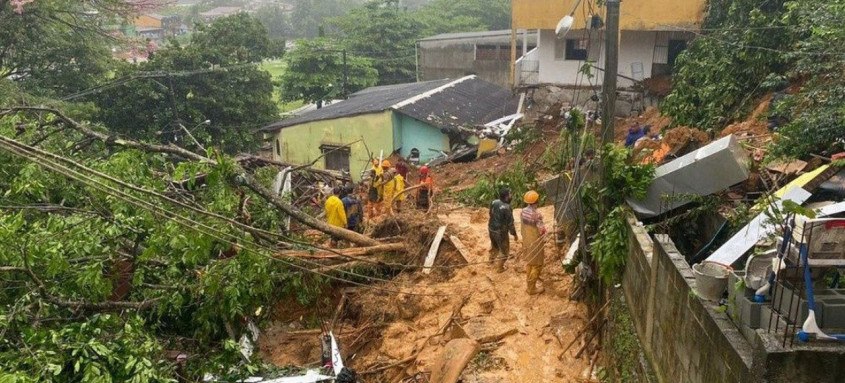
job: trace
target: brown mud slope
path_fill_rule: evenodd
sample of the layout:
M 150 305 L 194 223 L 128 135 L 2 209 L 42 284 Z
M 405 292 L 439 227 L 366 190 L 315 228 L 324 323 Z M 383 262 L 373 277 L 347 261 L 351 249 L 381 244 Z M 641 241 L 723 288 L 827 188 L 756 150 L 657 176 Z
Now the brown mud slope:
M 378 382 L 427 381 L 436 360 L 450 339 L 467 337 L 477 340 L 482 346 L 482 352 L 471 361 L 462 376 L 462 382 L 562 382 L 579 381 L 589 366 L 589 351 L 580 360 L 570 357 L 582 344 L 576 343 L 560 361 L 557 356 L 562 352 L 561 342 L 565 345 L 575 337 L 575 332 L 585 324 L 586 306 L 568 299 L 572 288 L 571 276 L 563 273 L 557 250 L 551 240 L 546 245 L 546 265 L 541 278 L 546 291 L 538 296 L 527 295 L 523 260 L 519 259 L 522 242 L 512 243 L 512 257 L 504 273 L 495 273 L 488 264 L 487 209 L 453 208 L 442 207 L 438 224 L 448 224 L 447 236 L 457 236 L 465 247 L 466 260 L 449 241 L 444 239 L 432 273 L 426 276 L 418 267 L 401 273 L 390 282 L 355 289 L 350 294 L 336 329 L 346 364 L 355 369 L 365 382 Z M 264 332 L 260 348 L 265 359 L 277 365 L 315 366 L 319 359 L 318 332 L 298 329 L 278 322 Z M 431 218 L 424 225 L 407 227 L 414 234 L 402 233 L 418 249 L 420 241 L 431 242 Z M 388 228 L 396 223 L 387 219 L 377 230 L 389 230 L 381 234 L 394 235 Z M 418 253 L 410 262 L 418 265 L 426 255 Z M 551 206 L 541 210 L 546 218 L 553 215 Z
M 444 344 L 453 337 L 466 335 L 479 341 L 485 350 L 473 360 L 463 374 L 463 382 L 561 382 L 577 380 L 588 367 L 587 359 L 576 360 L 566 355 L 563 360 L 556 359 L 562 350 L 556 336 L 565 344 L 575 336 L 574 332 L 585 323 L 586 307 L 568 299 L 571 288 L 571 276 L 563 273 L 554 244 L 546 244 L 547 265 L 542 276 L 546 292 L 538 296 L 527 296 L 523 261 L 519 259 L 508 261 L 508 270 L 501 274 L 495 273 L 486 262 L 489 248 L 486 227 L 486 209 L 459 209 L 440 216 L 441 221 L 448 226 L 448 234 L 456 235 L 466 247 L 468 266 L 450 267 L 454 262 L 436 262 L 432 275 L 426 276 L 419 272 L 401 275 L 394 280 L 393 288 L 411 291 L 419 295 L 400 295 L 374 289 L 362 294 L 356 302 L 362 309 L 385 319 L 385 326 L 379 337 L 372 340 L 372 344 L 349 361 L 361 373 L 409 360 L 399 365 L 365 377 L 369 381 L 397 382 L 406 377 L 428 375 Z M 520 255 L 521 243 L 512 243 L 512 254 Z M 551 206 L 543 209 L 545 217 L 553 216 Z M 454 319 L 458 326 L 447 326 Z

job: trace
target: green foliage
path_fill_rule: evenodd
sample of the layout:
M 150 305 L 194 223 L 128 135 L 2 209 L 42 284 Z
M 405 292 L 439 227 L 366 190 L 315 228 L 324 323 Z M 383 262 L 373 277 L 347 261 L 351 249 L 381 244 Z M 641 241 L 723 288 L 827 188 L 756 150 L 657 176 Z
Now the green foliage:
M 177 75 L 137 79 L 96 94 L 96 102 L 100 110 L 96 118 L 118 133 L 131 138 L 168 142 L 175 140 L 180 143 L 190 139 L 180 126 L 184 125 L 203 146 L 212 146 L 233 154 L 257 148 L 260 141 L 255 131 L 278 117 L 277 108 L 271 97 L 273 90 L 270 75 L 257 66 L 261 61 L 276 54 L 264 28 L 259 22 L 247 15 L 238 15 L 220 19 L 193 34 L 189 45 L 182 47 L 176 44 L 158 51 L 150 61 L 136 66 L 126 66 L 118 71 L 118 77 L 131 77 L 151 73 L 177 73 Z
M 693 126 L 706 129 L 720 129 L 733 120 L 745 114 L 753 101 L 766 89 L 763 85 L 772 73 L 779 73 L 785 70 L 785 59 L 778 52 L 791 41 L 780 18 L 784 12 L 783 0 L 771 1 L 761 7 L 758 0 L 711 0 L 704 27 L 714 29 L 694 40 L 686 51 L 678 57 L 673 78 L 673 90 L 661 106 L 662 111 L 673 118 L 675 124 Z
M 281 40 L 281 51 L 279 43 L 270 39 L 267 29 L 259 19 L 246 13 L 240 13 L 215 20 L 212 24 L 206 25 L 199 24 L 191 37 L 191 44 L 188 48 L 195 49 L 202 53 L 204 59 L 214 64 L 225 66 L 247 63 L 257 63 L 269 58 L 277 58 L 283 55 L 284 40 Z
M 294 0 L 290 3 L 294 8 L 290 18 L 291 29 L 293 37 L 300 37 L 311 38 L 322 36 L 321 31 L 330 26 L 331 19 L 345 15 L 351 10 L 358 5 L 361 1 L 357 0 Z
M 416 81 L 416 53 L 415 48 L 416 40 L 422 36 L 423 25 L 412 13 L 399 7 L 398 0 L 371 0 L 362 7 L 354 9 L 345 16 L 335 19 L 334 23 L 340 31 L 339 36 L 342 44 L 352 53 L 371 59 L 374 67 L 378 71 L 379 85 L 412 82 Z
M 180 223 L 132 203 L 112 192 L 107 193 L 91 181 L 74 181 L 0 149 L 0 266 L 0 290 L 0 381 L 45 382 L 175 382 L 177 367 L 162 350 L 181 350 L 189 355 L 185 378 L 197 382 L 206 371 L 229 380 L 255 371 L 258 365 L 243 365 L 235 344 L 224 330 L 228 323 L 240 332 L 244 318 L 254 318 L 257 307 L 267 307 L 282 297 L 311 303 L 325 281 L 303 278 L 285 264 L 272 259 L 273 247 L 251 245 L 256 239 L 227 222 L 103 180 L 138 199 L 189 221 Z M 214 165 L 185 161 L 175 164 L 162 155 L 105 147 L 101 142 L 78 148 L 77 144 L 83 137 L 68 129 L 56 132 L 40 142 L 39 147 L 145 189 L 154 190 L 226 217 L 239 218 L 240 192 L 257 201 L 259 197 L 233 186 L 230 180 L 238 170 L 230 158 L 219 154 Z M 34 119 L 12 114 L 0 117 L 0 135 L 31 143 L 54 127 L 52 118 Z M 254 227 L 276 232 L 281 218 L 275 210 L 261 203 L 246 206 Z M 150 309 L 111 309 L 107 307 L 113 299 L 132 306 L 150 302 Z M 171 188 L 170 182 L 193 178 L 204 174 L 203 180 L 188 184 L 189 191 Z M 270 171 L 257 173 L 259 179 L 270 180 Z
M 433 0 L 414 13 L 425 26 L 426 37 L 443 33 L 510 29 L 511 1 L 507 0 Z
M 321 102 L 339 98 L 376 84 L 378 74 L 369 59 L 347 53 L 345 68 L 343 58 L 343 52 L 330 40 L 322 38 L 312 40 L 302 40 L 298 42 L 296 47 L 287 54 L 285 58 L 286 69 L 280 77 L 281 96 L 282 100 L 287 102 L 301 100 L 308 102 Z M 344 89 L 344 78 L 346 78 L 346 89 Z
M 652 371 L 641 371 L 641 347 L 631 315 L 630 311 L 623 299 L 624 297 L 620 289 L 610 295 L 612 300 L 607 314 L 609 331 L 611 335 L 607 337 L 609 345 L 607 353 L 610 360 L 609 368 L 602 371 L 599 375 L 604 375 L 601 382 L 648 382 L 657 381 Z
M 545 166 L 555 172 L 562 172 L 570 169 L 577 153 L 596 149 L 596 141 L 595 137 L 592 133 L 584 131 L 580 136 L 574 133 L 582 130 L 585 124 L 585 115 L 577 109 L 573 109 L 570 113 L 570 117 L 567 121 L 566 129 L 562 129 L 559 135 L 558 140 L 556 145 L 549 145 L 544 152 L 542 156 L 542 161 Z
M 845 149 L 845 143 L 841 139 L 845 134 L 845 83 L 841 71 L 841 61 L 845 51 L 845 30 L 841 27 L 845 16 L 845 1 L 782 0 L 765 2 L 762 6 L 757 0 L 711 0 L 704 27 L 710 30 L 693 42 L 688 50 L 678 58 L 673 90 L 662 106 L 663 111 L 674 118 L 674 123 L 718 130 L 748 112 L 749 107 L 765 92 L 783 90 L 789 83 L 800 84 L 798 92 L 786 96 L 772 107 L 769 118 L 777 121 L 778 133 L 769 158 L 790 157 L 805 157 L 812 153 L 831 154 Z
M 624 203 L 626 197 L 632 197 L 636 199 L 640 199 L 644 198 L 647 190 L 653 179 L 655 169 L 653 165 L 631 164 L 629 160 L 630 151 L 625 148 L 617 146 L 607 146 L 602 154 L 602 159 L 604 167 L 607 171 L 603 173 L 603 182 L 604 188 L 598 192 L 606 197 L 612 206 L 620 205 Z
M 0 79 L 15 79 L 25 89 L 35 94 L 45 96 L 64 96 L 92 86 L 102 81 L 113 65 L 109 49 L 110 40 L 105 27 L 111 20 L 129 9 L 123 0 L 38 0 L 24 5 L 22 13 L 15 12 L 14 7 L 9 1 L 0 1 L 0 73 Z
M 505 137 L 505 141 L 511 143 L 515 152 L 520 153 L 524 152 L 529 146 L 541 138 L 541 130 L 531 125 L 520 125 L 508 131 L 507 135 Z
M 598 267 L 598 274 L 606 284 L 610 285 L 622 274 L 627 260 L 628 250 L 628 228 L 626 219 L 628 213 L 626 209 L 619 205 L 611 211 L 598 227 L 598 233 L 591 244 L 592 253 Z
M 473 206 L 488 206 L 490 202 L 498 198 L 499 190 L 504 187 L 510 188 L 513 199 L 512 206 L 518 206 L 521 202 L 521 196 L 526 192 L 537 187 L 536 174 L 534 171 L 528 168 L 521 162 L 516 162 L 513 166 L 500 173 L 488 173 L 479 179 L 473 187 L 458 193 L 458 198 L 461 203 Z
M 598 273 L 606 283 L 610 283 L 620 276 L 627 260 L 628 244 L 628 232 L 626 219 L 629 211 L 625 208 L 625 199 L 631 197 L 639 199 L 643 198 L 654 176 L 654 165 L 629 164 L 630 151 L 623 147 L 607 145 L 602 154 L 602 161 L 605 170 L 602 174 L 602 189 L 593 184 L 587 184 L 581 196 L 587 228 L 596 229 L 596 234 L 590 245 L 598 268 Z M 603 218 L 603 208 L 610 210 Z
M 842 23 L 845 18 L 845 1 L 839 0 L 820 2 L 805 0 L 796 0 L 787 3 L 788 12 L 784 18 L 789 25 L 811 26 L 806 28 L 795 28 L 796 39 L 795 50 L 787 53 L 786 58 L 794 64 L 791 73 L 793 77 L 806 79 L 798 93 L 789 98 L 783 107 L 792 120 L 778 131 L 779 135 L 771 153 L 772 157 L 805 157 L 812 153 L 828 155 L 845 150 L 845 143 L 842 139 L 845 135 L 845 79 L 842 75 L 842 59 L 845 54 L 845 30 Z

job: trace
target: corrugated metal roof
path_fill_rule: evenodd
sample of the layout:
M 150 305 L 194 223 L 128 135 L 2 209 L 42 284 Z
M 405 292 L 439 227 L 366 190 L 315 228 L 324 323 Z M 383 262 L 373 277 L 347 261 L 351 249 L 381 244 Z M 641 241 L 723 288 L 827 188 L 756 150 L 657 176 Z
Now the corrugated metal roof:
M 452 126 L 471 126 L 480 125 L 504 116 L 516 113 L 518 105 L 518 99 L 510 90 L 480 79 L 473 77 L 465 81 L 456 82 L 434 94 L 396 108 L 398 112 L 440 128 Z
M 373 87 L 354 93 L 347 100 L 327 106 L 299 116 L 279 121 L 269 125 L 261 130 L 272 131 L 291 126 L 314 121 L 326 120 L 388 110 L 394 104 L 447 84 L 453 80 L 445 79 L 440 80 Z
M 491 121 L 497 118 L 515 113 L 518 101 L 511 91 L 473 76 L 469 76 L 456 80 L 448 79 L 368 88 L 352 95 L 346 100 L 293 118 L 285 119 L 269 125 L 261 130 L 274 131 L 287 127 L 315 121 L 327 120 L 383 111 L 390 109 L 437 127 L 477 125 Z
M 458 40 L 465 39 L 470 40 L 484 38 L 503 37 L 509 41 L 510 40 L 511 30 L 507 29 L 507 30 L 484 31 L 476 32 L 469 32 L 447 33 L 437 35 L 424 38 L 419 40 L 421 42 L 429 41 L 452 40 Z M 537 32 L 529 31 L 529 36 L 535 36 Z M 518 32 L 517 37 L 519 40 L 523 34 Z

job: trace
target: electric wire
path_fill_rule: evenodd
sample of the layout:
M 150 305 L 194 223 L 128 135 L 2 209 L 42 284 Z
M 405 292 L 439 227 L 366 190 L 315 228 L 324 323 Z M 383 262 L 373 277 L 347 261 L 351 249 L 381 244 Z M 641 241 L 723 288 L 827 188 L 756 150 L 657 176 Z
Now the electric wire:
M 384 289 L 383 287 L 361 283 L 305 267 L 290 261 L 267 255 L 261 250 L 267 250 L 258 245 L 258 249 L 247 247 L 256 245 L 250 241 L 241 244 L 241 238 L 202 223 L 186 218 L 121 191 L 113 188 L 98 181 L 89 179 L 83 174 L 47 159 L 37 158 L 23 148 L 19 148 L 14 145 L 18 143 L 13 140 L 0 136 L 0 147 L 8 151 L 64 176 L 112 196 L 130 204 L 172 221 L 182 226 L 234 246 L 240 246 L 252 251 L 257 255 L 282 263 L 299 270 L 342 282 L 348 283 L 359 286 L 383 290 L 389 292 L 413 295 L 436 296 L 443 296 L 444 294 L 411 293 L 398 290 Z M 343 270 L 336 270 L 343 273 L 368 280 L 373 280 L 395 285 L 400 285 L 394 281 L 355 273 Z M 292 258 L 300 262 L 322 267 L 325 265 L 297 258 Z M 221 238 L 215 231 L 223 233 L 227 236 L 234 236 L 235 240 Z

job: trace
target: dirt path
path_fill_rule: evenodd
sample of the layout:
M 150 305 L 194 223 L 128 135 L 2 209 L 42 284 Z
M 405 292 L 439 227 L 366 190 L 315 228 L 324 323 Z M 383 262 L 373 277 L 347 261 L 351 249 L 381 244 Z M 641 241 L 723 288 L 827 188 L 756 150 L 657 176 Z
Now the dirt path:
M 567 355 L 562 361 L 556 358 L 563 350 L 555 336 L 556 331 L 564 345 L 574 337 L 574 332 L 584 324 L 586 314 L 583 305 L 569 300 L 571 277 L 562 272 L 554 245 L 550 243 L 546 247 L 547 264 L 542 276 L 546 292 L 537 296 L 527 296 L 524 263 L 520 260 L 509 260 L 506 272 L 498 275 L 486 264 L 489 246 L 486 225 L 486 209 L 460 209 L 438 217 L 450 226 L 448 232 L 459 237 L 469 250 L 469 265 L 455 270 L 452 276 L 435 275 L 425 278 L 415 275 L 403 275 L 397 279 L 397 283 L 416 284 L 418 293 L 441 293 L 454 295 L 438 297 L 415 297 L 401 303 L 416 309 L 407 319 L 394 322 L 386 328 L 380 345 L 353 362 L 359 367 L 403 359 L 421 350 L 417 363 L 406 371 L 409 375 L 430 370 L 445 341 L 438 338 L 426 343 L 429 336 L 436 333 L 450 318 L 453 307 L 465 297 L 469 297 L 461 312 L 466 332 L 492 339 L 502 336 L 501 344 L 494 350 L 480 354 L 464 372 L 463 382 L 561 382 L 578 381 L 590 363 L 584 358 L 577 360 Z M 518 254 L 522 246 L 521 242 L 512 243 L 512 254 Z M 545 217 L 552 217 L 552 207 L 541 209 Z
M 452 267 L 443 264 L 457 252 L 444 240 L 434 271 L 429 276 L 418 271 L 400 274 L 390 285 L 419 295 L 400 295 L 376 289 L 365 289 L 354 298 L 356 310 L 364 312 L 369 319 L 355 329 L 343 330 L 345 338 L 357 338 L 351 333 L 372 325 L 366 336 L 370 340 L 353 355 L 344 355 L 346 363 L 361 373 L 376 366 L 385 366 L 418 355 L 414 361 L 403 365 L 406 369 L 392 368 L 377 374 L 363 375 L 363 382 L 400 382 L 400 377 L 429 374 L 449 337 L 434 336 L 449 322 L 455 307 L 465 300 L 460 313 L 462 328 L 471 338 L 484 338 L 480 343 L 488 345 L 489 350 L 480 352 L 464 371 L 462 381 L 468 383 L 498 383 L 521 382 L 530 383 L 579 381 L 589 367 L 588 355 L 576 360 L 569 355 L 558 361 L 561 348 L 575 337 L 575 333 L 585 322 L 586 312 L 585 305 L 568 300 L 571 289 L 571 275 L 564 274 L 553 241 L 546 244 L 546 266 L 541 277 L 546 291 L 536 297 L 526 294 L 526 277 L 522 259 L 509 259 L 505 273 L 495 273 L 488 263 L 487 209 L 459 208 L 439 215 L 439 220 L 448 225 L 447 234 L 458 236 L 468 250 L 468 265 Z M 266 333 L 261 348 L 267 359 L 278 365 L 301 365 L 319 360 L 319 345 L 312 334 L 291 338 L 288 327 L 273 326 Z M 523 243 L 512 241 L 512 255 L 519 255 Z M 553 211 L 550 206 L 540 209 L 545 217 L 552 217 Z M 570 355 L 580 346 L 580 342 L 570 349 Z

